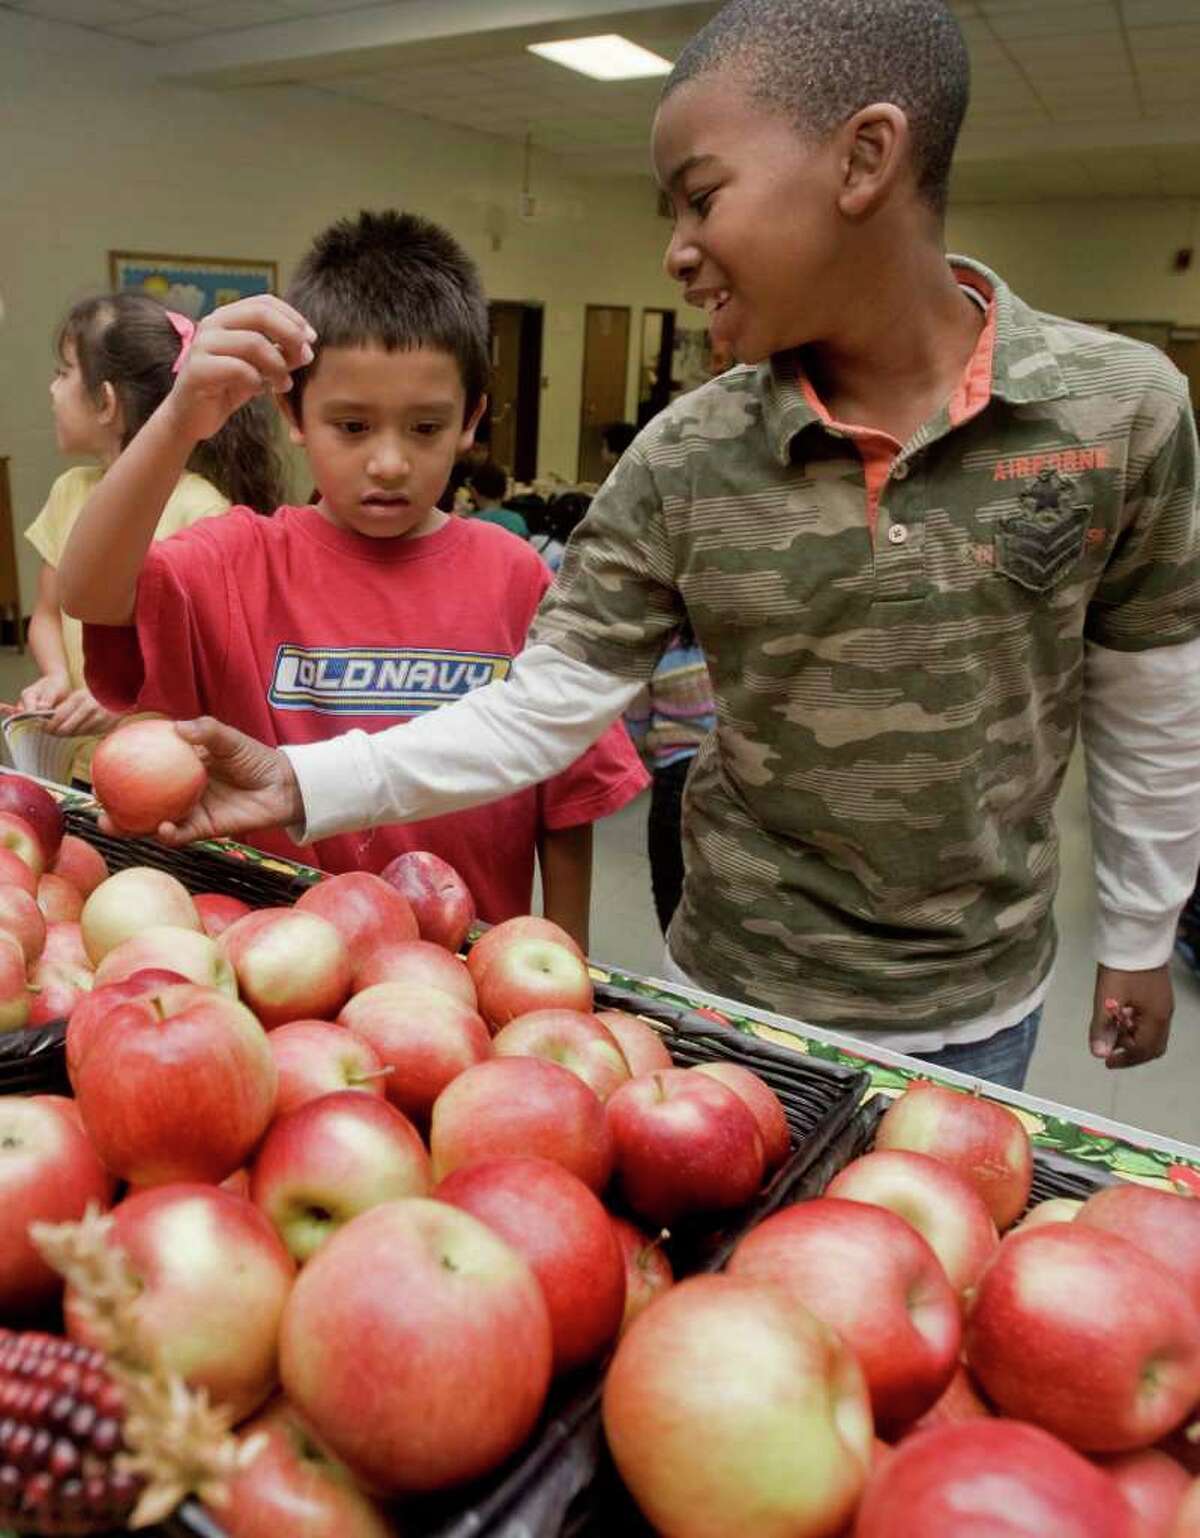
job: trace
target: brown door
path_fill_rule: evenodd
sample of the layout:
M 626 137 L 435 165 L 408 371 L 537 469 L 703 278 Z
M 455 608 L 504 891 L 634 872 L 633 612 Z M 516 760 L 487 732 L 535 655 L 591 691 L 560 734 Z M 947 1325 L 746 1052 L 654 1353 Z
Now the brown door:
M 611 423 L 625 420 L 626 384 L 629 349 L 630 307 L 588 306 L 586 311 L 583 383 L 578 477 L 580 481 L 599 482 L 607 469 L 602 457 L 602 429 Z
M 540 306 L 498 301 L 490 306 L 492 370 L 489 391 L 489 409 L 479 436 L 488 435 L 491 457 L 520 481 L 532 481 L 537 475 L 537 445 L 540 405 L 541 375 L 542 312 Z

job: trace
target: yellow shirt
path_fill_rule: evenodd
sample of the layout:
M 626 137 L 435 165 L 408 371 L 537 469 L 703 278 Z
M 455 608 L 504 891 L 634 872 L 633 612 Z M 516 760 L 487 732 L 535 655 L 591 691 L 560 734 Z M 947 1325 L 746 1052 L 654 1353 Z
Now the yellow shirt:
M 103 475 L 99 466 L 71 468 L 56 479 L 41 512 L 24 534 L 47 564 L 57 569 L 76 520 L 86 500 Z M 231 503 L 202 476 L 185 471 L 167 503 L 154 534 L 154 540 L 161 540 L 202 519 L 226 511 Z M 60 612 L 61 629 L 72 689 L 84 687 L 82 628 L 80 621 Z M 73 776 L 86 779 L 95 739 L 87 739 L 72 767 Z

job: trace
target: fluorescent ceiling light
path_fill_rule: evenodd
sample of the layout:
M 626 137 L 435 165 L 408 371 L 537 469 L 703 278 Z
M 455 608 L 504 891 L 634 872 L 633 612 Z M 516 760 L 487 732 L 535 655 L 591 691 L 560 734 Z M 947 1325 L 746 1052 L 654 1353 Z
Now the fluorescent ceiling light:
M 660 76 L 670 72 L 672 65 L 670 61 L 616 34 L 602 35 L 528 45 L 528 51 L 597 80 L 622 80 Z

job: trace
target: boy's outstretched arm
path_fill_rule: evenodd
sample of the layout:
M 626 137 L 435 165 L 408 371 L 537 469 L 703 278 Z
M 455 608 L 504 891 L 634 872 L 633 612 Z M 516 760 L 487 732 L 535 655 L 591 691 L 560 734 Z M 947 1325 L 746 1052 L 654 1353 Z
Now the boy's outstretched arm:
M 538 859 L 541 875 L 544 916 L 560 925 L 577 941 L 586 954 L 588 950 L 593 846 L 593 824 L 585 823 L 561 829 L 542 829 L 538 842 Z

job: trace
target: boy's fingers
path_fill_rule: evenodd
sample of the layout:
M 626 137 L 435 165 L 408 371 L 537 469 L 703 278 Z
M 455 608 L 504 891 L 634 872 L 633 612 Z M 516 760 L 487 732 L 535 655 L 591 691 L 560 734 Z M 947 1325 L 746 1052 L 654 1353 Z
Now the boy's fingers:
M 317 333 L 301 313 L 285 301 L 274 295 L 259 295 L 236 301 L 215 311 L 201 323 L 200 330 L 206 330 L 216 326 L 250 326 L 256 329 L 265 329 L 271 334 L 282 333 L 278 339 L 293 333 L 302 340 L 315 341 Z
M 245 364 L 254 370 L 260 379 L 279 389 L 289 387 L 292 368 L 301 366 L 305 348 L 311 354 L 308 344 L 290 361 L 284 352 L 261 333 L 247 330 L 225 330 L 210 333 L 205 346 L 205 360 L 230 361 Z

